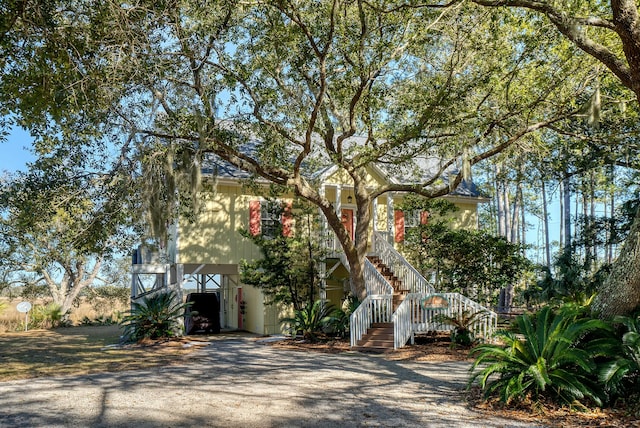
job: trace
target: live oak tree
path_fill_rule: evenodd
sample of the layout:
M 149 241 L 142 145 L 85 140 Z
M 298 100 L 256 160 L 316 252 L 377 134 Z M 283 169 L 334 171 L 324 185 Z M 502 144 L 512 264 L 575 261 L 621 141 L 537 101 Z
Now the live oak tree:
M 432 198 L 447 194 L 470 175 L 470 167 L 522 141 L 523 136 L 574 115 L 581 106 L 574 104 L 590 75 L 565 46 L 548 37 L 546 29 L 527 24 L 515 14 L 506 18 L 491 10 L 472 9 L 463 4 L 437 8 L 390 7 L 367 1 L 345 2 L 336 0 L 305 3 L 273 2 L 249 4 L 231 1 L 215 2 L 204 8 L 198 2 L 178 1 L 126 4 L 115 2 L 73 2 L 73 8 L 63 8 L 65 2 L 51 2 L 46 21 L 25 21 L 21 11 L 3 33 L 2 43 L 9 55 L 2 87 L 11 95 L 28 82 L 36 87 L 39 98 L 1 99 L 3 111 L 14 113 L 20 123 L 53 146 L 61 143 L 57 136 L 72 138 L 79 147 L 108 143 L 118 148 L 121 158 L 140 162 L 129 171 L 129 177 L 156 177 L 138 181 L 154 211 L 154 222 L 160 229 L 175 207 L 176 180 L 187 181 L 191 190 L 197 187 L 199 167 L 206 154 L 214 154 L 250 174 L 288 188 L 320 209 L 339 240 L 350 264 L 352 292 L 361 299 L 366 295 L 363 274 L 373 199 L 390 192 L 414 192 Z M 354 190 L 357 223 L 354 240 L 343 228 L 335 206 L 321 191 L 311 172 L 333 164 L 344 170 Z M 373 188 L 366 180 L 367 167 L 376 162 L 401 180 Z M 46 90 L 37 84 L 42 77 Z
M 116 185 L 101 174 L 81 173 L 76 169 L 69 170 L 65 165 L 64 157 L 54 156 L 49 158 L 44 157 L 33 163 L 29 172 L 6 176 L 0 183 L 0 262 L 13 284 L 44 286 L 53 302 L 65 317 L 69 313 L 75 300 L 85 288 L 96 284 L 104 261 L 129 247 L 131 243 L 130 215 L 126 208 L 125 194 L 118 190 Z

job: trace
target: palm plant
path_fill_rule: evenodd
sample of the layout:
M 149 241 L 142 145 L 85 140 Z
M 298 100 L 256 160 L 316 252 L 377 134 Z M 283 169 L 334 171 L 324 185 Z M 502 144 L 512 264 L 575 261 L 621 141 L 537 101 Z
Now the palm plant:
M 130 341 L 139 341 L 146 338 L 153 339 L 172 337 L 176 335 L 180 330 L 180 319 L 183 317 L 185 308 L 191 303 L 180 303 L 174 291 L 169 292 L 161 292 L 148 297 L 144 297 L 140 302 L 134 302 L 130 311 L 123 318 L 120 324 L 124 326 L 124 339 Z
M 29 324 L 31 328 L 54 328 L 64 326 L 64 316 L 60 305 L 54 303 L 50 303 L 46 305 L 35 305 L 31 314 Z
M 480 385 L 485 391 L 485 396 L 498 395 L 503 402 L 509 402 L 527 397 L 537 400 L 544 394 L 563 403 L 578 403 L 586 398 L 599 405 L 602 403 L 598 388 L 591 378 L 596 368 L 595 358 L 609 353 L 612 348 L 612 339 L 600 333 L 611 332 L 611 326 L 603 321 L 582 316 L 578 311 L 562 307 L 557 314 L 549 307 L 544 307 L 535 318 L 526 314 L 516 318 L 516 326 L 521 338 L 516 333 L 504 331 L 498 332 L 497 337 L 504 345 L 487 344 L 479 345 L 470 354 L 476 358 L 472 366 L 469 385 L 479 379 Z M 590 334 L 589 340 L 583 340 Z
M 483 310 L 473 312 L 470 310 L 464 310 L 464 311 L 449 316 L 442 314 L 435 317 L 434 321 L 453 326 L 454 328 L 451 333 L 451 340 L 453 344 L 465 346 L 469 346 L 473 344 L 475 340 L 475 336 L 473 330 L 474 324 L 481 321 L 489 315 L 489 311 Z
M 288 330 L 293 335 L 301 333 L 306 340 L 316 340 L 318 334 L 334 320 L 335 307 L 320 300 L 316 300 L 313 304 L 307 304 L 302 309 L 294 311 L 294 316 L 281 319 L 280 322 L 283 324 L 288 324 Z
M 626 328 L 626 332 L 622 335 L 620 346 L 615 358 L 602 365 L 598 374 L 599 380 L 604 383 L 607 390 L 614 396 L 623 396 L 632 393 L 640 393 L 640 317 L 630 317 L 618 316 L 613 319 L 613 322 L 622 325 Z

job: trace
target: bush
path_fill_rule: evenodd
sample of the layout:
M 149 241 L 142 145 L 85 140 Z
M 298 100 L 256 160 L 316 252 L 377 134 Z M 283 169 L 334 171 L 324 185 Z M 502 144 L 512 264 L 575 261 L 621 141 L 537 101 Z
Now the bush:
M 101 315 L 93 319 L 86 316 L 80 321 L 80 325 L 87 326 L 103 326 L 114 325 L 119 324 L 121 318 L 120 313 L 116 312 L 115 314 L 107 316 Z
M 452 325 L 454 328 L 451 333 L 451 340 L 453 345 L 459 345 L 467 347 L 471 346 L 476 340 L 473 331 L 473 325 L 489 315 L 488 311 L 484 310 L 473 312 L 469 310 L 464 310 L 462 313 L 449 316 L 442 315 L 436 316 L 434 321 L 446 324 Z
M 629 317 L 619 316 L 614 318 L 613 322 L 619 324 L 624 327 L 617 351 L 614 358 L 606 362 L 600 367 L 598 379 L 604 384 L 606 390 L 610 395 L 612 399 L 623 398 L 632 395 L 640 396 L 640 318 L 636 317 Z
M 134 302 L 130 311 L 125 315 L 120 323 L 124 328 L 124 339 L 128 341 L 139 341 L 146 338 L 151 339 L 155 339 L 172 337 L 178 335 L 180 331 L 180 321 L 183 317 L 185 308 L 191 303 L 179 303 L 175 292 L 170 292 L 161 292 L 148 297 L 142 298 L 140 302 Z
M 61 327 L 66 325 L 60 305 L 54 303 L 50 303 L 46 305 L 35 305 L 29 315 L 29 321 L 28 328 L 41 328 L 45 329 Z
M 537 401 L 544 395 L 563 404 L 578 403 L 587 399 L 598 405 L 602 404 L 601 390 L 594 377 L 596 370 L 596 358 L 611 354 L 616 339 L 611 337 L 611 326 L 604 321 L 586 317 L 573 308 L 562 308 L 557 314 L 549 307 L 545 307 L 534 317 L 526 314 L 519 316 L 516 320 L 517 331 L 521 337 L 512 332 L 500 331 L 497 336 L 505 345 L 482 344 L 470 352 L 476 358 L 471 368 L 472 372 L 470 383 L 479 379 L 480 385 L 485 391 L 485 396 L 498 395 L 503 402 L 519 401 L 525 398 L 530 398 Z M 590 335 L 589 340 L 584 339 Z
M 288 329 L 291 335 L 302 334 L 305 339 L 313 341 L 317 339 L 318 334 L 323 332 L 325 328 L 330 326 L 335 320 L 335 307 L 330 304 L 324 303 L 319 299 L 312 304 L 308 304 L 300 310 L 295 310 L 293 317 L 280 319 L 282 324 L 289 324 Z

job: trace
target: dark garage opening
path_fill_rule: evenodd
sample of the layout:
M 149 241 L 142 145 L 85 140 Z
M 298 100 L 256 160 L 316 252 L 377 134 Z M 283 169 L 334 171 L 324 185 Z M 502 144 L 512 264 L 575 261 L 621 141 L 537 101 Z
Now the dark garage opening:
M 185 333 L 188 335 L 198 333 L 212 333 L 216 334 L 220 333 L 220 303 L 217 293 L 189 293 L 186 299 L 186 303 L 193 303 L 185 309 Z

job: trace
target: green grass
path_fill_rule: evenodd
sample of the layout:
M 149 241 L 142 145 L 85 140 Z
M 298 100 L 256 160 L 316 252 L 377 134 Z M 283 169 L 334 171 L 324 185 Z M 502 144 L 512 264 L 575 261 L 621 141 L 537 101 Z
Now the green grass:
M 159 346 L 141 346 L 109 347 L 119 343 L 122 330 L 118 325 L 107 326 L 73 327 L 50 330 L 37 330 L 0 334 L 0 381 L 29 378 L 128 370 L 171 364 L 182 360 L 193 348 L 184 349 L 179 342 L 173 342 L 174 346 L 167 342 Z

